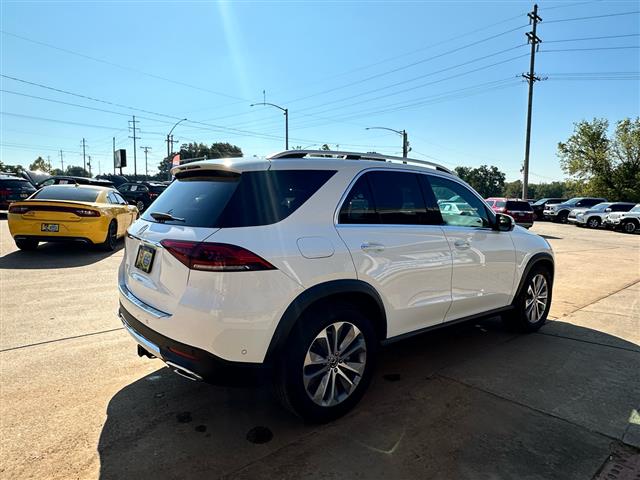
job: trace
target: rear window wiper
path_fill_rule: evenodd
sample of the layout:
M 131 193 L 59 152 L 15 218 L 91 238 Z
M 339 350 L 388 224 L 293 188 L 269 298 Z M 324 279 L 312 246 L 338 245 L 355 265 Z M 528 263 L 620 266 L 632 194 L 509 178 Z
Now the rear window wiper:
M 151 212 L 150 215 L 153 219 L 161 223 L 168 220 L 171 221 L 185 222 L 184 218 L 175 217 L 172 215 L 168 213 L 160 212 Z

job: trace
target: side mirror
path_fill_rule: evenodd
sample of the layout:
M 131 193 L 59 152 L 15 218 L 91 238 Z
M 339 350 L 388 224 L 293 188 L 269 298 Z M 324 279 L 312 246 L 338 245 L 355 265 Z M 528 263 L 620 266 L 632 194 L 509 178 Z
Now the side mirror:
M 496 222 L 493 229 L 498 231 L 502 231 L 507 232 L 513 230 L 514 226 L 514 221 L 511 216 L 503 214 L 497 213 L 496 216 Z
M 607 208 L 606 207 L 605 212 L 610 212 L 613 210 L 611 208 Z

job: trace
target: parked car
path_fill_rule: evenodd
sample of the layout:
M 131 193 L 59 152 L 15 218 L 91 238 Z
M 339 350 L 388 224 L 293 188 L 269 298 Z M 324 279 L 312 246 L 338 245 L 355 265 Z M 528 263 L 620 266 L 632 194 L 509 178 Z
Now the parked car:
M 589 208 L 583 208 L 573 209 L 568 216 L 568 222 L 572 223 L 578 226 L 587 226 L 590 228 L 599 228 L 603 223 L 604 217 L 610 212 L 627 212 L 633 208 L 635 204 L 627 202 L 604 202 Z
M 533 225 L 534 221 L 532 208 L 528 201 L 517 199 L 511 199 L 505 198 L 493 197 L 486 200 L 495 212 L 509 215 L 513 217 L 516 223 L 528 229 Z
M 544 210 L 544 217 L 552 221 L 563 223 L 567 223 L 569 214 L 573 209 L 583 207 L 592 207 L 603 202 L 607 202 L 607 200 L 603 198 L 589 197 L 574 197 L 562 203 L 550 205 L 547 205 Z
M 475 191 L 446 168 L 430 162 L 363 152 L 285 151 L 265 159 L 232 158 L 194 162 L 172 168 L 175 180 L 129 229 L 122 263 L 119 270 L 120 319 L 138 345 L 138 355 L 159 358 L 172 370 L 189 379 L 217 383 L 238 382 L 249 377 L 272 378 L 283 403 L 306 420 L 324 422 L 345 414 L 361 399 L 371 379 L 379 344 L 466 319 L 499 314 L 512 326 L 526 332 L 536 331 L 544 324 L 551 302 L 554 267 L 554 256 L 546 239 L 514 226 L 511 216 L 493 213 Z M 468 215 L 443 212 L 454 196 Z
M 0 213 L 6 213 L 10 204 L 16 201 L 22 200 L 28 197 L 37 190 L 25 179 L 12 175 L 4 174 L 0 174 Z
M 123 197 L 114 189 L 89 185 L 50 185 L 42 188 L 25 200 L 16 202 L 10 205 L 8 213 L 8 227 L 18 248 L 22 250 L 35 250 L 40 242 L 80 242 L 98 245 L 109 251 L 115 249 L 117 239 L 125 235 L 127 229 L 138 216 L 137 208 L 129 205 Z
M 534 220 L 539 221 L 544 219 L 544 211 L 545 207 L 550 205 L 562 203 L 568 200 L 564 198 L 543 198 L 538 200 L 532 204 L 532 208 L 534 213 Z
M 130 182 L 119 185 L 118 188 L 119 192 L 127 199 L 129 203 L 135 205 L 140 212 L 146 210 L 149 206 L 167 187 L 164 183 L 158 182 Z
M 52 185 L 64 185 L 68 184 L 73 185 L 92 185 L 113 188 L 114 184 L 108 180 L 104 180 L 77 176 L 52 176 L 37 184 L 37 188 Z
M 615 229 L 621 229 L 627 233 L 633 233 L 640 230 L 640 204 L 636 204 L 632 209 L 627 212 L 612 212 L 607 214 L 604 219 L 604 223 L 605 227 Z

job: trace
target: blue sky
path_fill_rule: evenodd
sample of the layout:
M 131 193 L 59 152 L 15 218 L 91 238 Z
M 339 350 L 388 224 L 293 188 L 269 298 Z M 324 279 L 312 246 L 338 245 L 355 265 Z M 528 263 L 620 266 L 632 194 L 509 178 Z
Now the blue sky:
M 345 149 L 400 154 L 402 138 L 390 132 L 364 129 L 373 125 L 407 130 L 415 158 L 432 158 L 448 166 L 492 164 L 505 171 L 509 180 L 517 179 L 524 155 L 527 86 L 518 75 L 528 70 L 529 60 L 525 36 L 531 2 L 333 1 L 47 1 L 1 1 L 0 158 L 4 163 L 28 165 L 40 154 L 60 167 L 59 150 L 63 150 L 64 164 L 82 165 L 81 141 L 84 136 L 95 170 L 112 171 L 112 136 L 118 148 L 126 148 L 131 165 L 134 152 L 127 125 L 133 113 L 140 122 L 139 146 L 149 146 L 149 172 L 153 172 L 166 151 L 165 136 L 177 118 L 189 118 L 173 132 L 179 142 L 227 141 L 240 146 L 246 155 L 263 155 L 284 148 L 284 120 L 279 110 L 248 105 L 265 99 L 290 108 L 290 144 L 313 148 L 325 143 Z M 640 7 L 637 1 L 573 1 L 539 1 L 539 35 L 543 41 L 536 59 L 536 73 L 549 79 L 535 85 L 531 155 L 531 182 L 541 182 L 564 178 L 555 154 L 557 142 L 568 138 L 576 121 L 601 116 L 614 121 L 639 115 Z M 144 154 L 138 147 L 138 172 L 144 173 Z M 636 11 L 632 15 L 601 16 Z

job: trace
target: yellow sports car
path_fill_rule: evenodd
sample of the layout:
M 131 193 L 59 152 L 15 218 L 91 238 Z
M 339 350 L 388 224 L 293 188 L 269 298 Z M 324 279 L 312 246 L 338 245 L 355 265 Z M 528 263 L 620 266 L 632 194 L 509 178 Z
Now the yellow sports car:
M 131 205 L 113 188 L 88 185 L 51 185 L 43 187 L 26 200 L 12 203 L 8 211 L 8 225 L 17 247 L 23 250 L 32 250 L 37 248 L 39 242 L 48 242 L 71 241 L 98 245 L 109 252 L 115 249 L 118 238 L 124 236 L 127 229 L 139 215 L 136 207 Z

